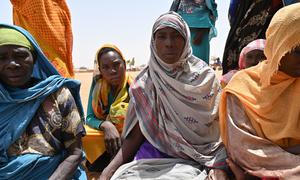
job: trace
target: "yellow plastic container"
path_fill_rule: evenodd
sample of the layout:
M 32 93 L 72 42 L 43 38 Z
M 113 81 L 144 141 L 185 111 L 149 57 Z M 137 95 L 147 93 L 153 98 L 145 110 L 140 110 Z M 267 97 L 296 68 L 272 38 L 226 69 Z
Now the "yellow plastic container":
M 100 156 L 106 151 L 104 140 L 104 135 L 103 131 L 101 131 L 88 127 L 90 126 L 85 125 L 86 133 L 86 137 L 85 135 L 82 139 L 83 148 L 86 154 L 86 157 L 89 162 L 92 163 Z

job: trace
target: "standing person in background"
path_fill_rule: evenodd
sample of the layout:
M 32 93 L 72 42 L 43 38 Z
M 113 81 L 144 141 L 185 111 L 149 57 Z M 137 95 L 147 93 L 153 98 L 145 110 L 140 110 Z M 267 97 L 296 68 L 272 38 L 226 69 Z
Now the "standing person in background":
M 65 0 L 11 0 L 13 7 L 13 18 L 14 24 L 22 27 L 31 33 L 35 38 L 38 42 L 46 56 L 59 72 L 63 77 L 74 77 L 74 73 L 72 59 L 72 54 L 73 38 L 71 24 L 71 15 Z
M 181 15 L 183 19 L 187 22 L 191 32 L 191 44 L 194 55 L 209 64 L 210 54 L 210 42 L 211 38 L 216 37 L 217 33 L 215 26 L 215 22 L 218 16 L 217 9 L 217 5 L 214 0 L 174 0 L 170 10 L 176 12 Z
M 108 164 L 113 156 L 117 153 L 121 145 L 120 133 L 122 132 L 123 124 L 127 110 L 129 99 L 128 90 L 132 80 L 126 72 L 126 65 L 125 60 L 120 50 L 115 46 L 110 44 L 106 44 L 98 50 L 95 57 L 96 61 L 93 81 L 90 90 L 87 112 L 87 117 L 86 121 L 88 126 L 86 126 L 87 134 L 83 140 L 83 144 L 87 157 L 87 161 L 86 166 L 89 171 L 101 172 Z
M 276 11 L 282 7 L 282 3 L 281 0 L 231 0 L 230 4 L 229 13 L 229 20 L 231 28 L 228 35 L 223 56 L 222 66 L 223 68 L 223 75 L 232 70 L 238 69 L 238 65 L 239 57 L 242 48 L 252 41 L 256 39 L 265 39 L 265 33 L 271 19 Z

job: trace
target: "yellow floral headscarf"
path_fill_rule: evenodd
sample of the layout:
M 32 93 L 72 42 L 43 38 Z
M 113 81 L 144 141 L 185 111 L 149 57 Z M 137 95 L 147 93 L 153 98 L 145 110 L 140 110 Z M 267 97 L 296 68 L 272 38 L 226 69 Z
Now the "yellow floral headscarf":
M 128 85 L 129 87 L 132 81 L 131 76 L 130 78 L 126 72 L 125 73 L 125 79 L 123 83 L 121 83 L 119 88 L 119 93 L 110 107 L 109 113 L 106 112 L 109 107 L 108 100 L 108 96 L 110 91 L 110 87 L 108 82 L 104 79 L 100 77 L 99 79 L 96 79 L 96 83 L 93 90 L 92 96 L 93 102 L 92 100 L 92 105 L 94 112 L 95 116 L 100 119 L 107 120 L 109 120 L 114 123 L 114 124 L 120 132 L 123 128 L 123 124 L 127 110 L 128 106 L 128 101 L 125 101 L 129 99 L 128 90 Z M 98 54 L 102 48 L 111 48 L 118 52 L 123 60 L 125 61 L 123 56 L 120 50 L 114 45 L 109 44 L 105 44 L 97 51 L 96 56 L 96 62 L 98 62 Z

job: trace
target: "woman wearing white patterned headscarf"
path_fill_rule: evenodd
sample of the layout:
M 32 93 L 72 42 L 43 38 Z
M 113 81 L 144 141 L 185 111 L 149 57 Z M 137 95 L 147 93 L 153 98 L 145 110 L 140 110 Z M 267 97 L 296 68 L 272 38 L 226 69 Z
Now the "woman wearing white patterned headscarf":
M 111 176 L 116 169 L 121 166 L 111 179 L 126 178 L 153 178 L 172 179 L 185 178 L 189 179 L 193 178 L 202 179 L 213 176 L 219 179 L 226 178 L 226 172 L 220 169 L 226 168 L 225 157 L 226 159 L 226 153 L 220 139 L 218 120 L 218 106 L 220 91 L 220 86 L 213 70 L 209 67 L 203 61 L 192 55 L 190 43 L 190 33 L 187 25 L 177 13 L 169 12 L 159 17 L 153 26 L 151 44 L 151 55 L 148 67 L 143 70 L 137 77 L 131 87 L 130 94 L 131 99 L 126 118 L 123 134 L 124 141 L 121 149 L 108 167 L 103 171 L 102 176 L 104 179 Z M 120 166 L 132 160 L 134 158 L 133 162 Z

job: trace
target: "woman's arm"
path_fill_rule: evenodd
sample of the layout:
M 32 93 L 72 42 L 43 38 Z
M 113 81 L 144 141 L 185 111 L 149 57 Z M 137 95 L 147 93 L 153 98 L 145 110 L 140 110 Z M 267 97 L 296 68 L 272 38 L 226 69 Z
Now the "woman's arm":
M 64 150 L 67 153 L 65 158 L 59 165 L 49 179 L 71 179 L 82 160 L 82 144 L 81 139 L 85 134 L 85 130 L 77 106 L 73 97 L 71 93 L 68 88 L 63 88 L 55 94 L 57 94 L 56 98 L 59 109 L 61 113 L 61 121 L 60 136 L 61 142 L 63 146 L 59 153 L 63 153 Z
M 91 127 L 98 130 L 102 130 L 104 132 L 104 136 L 105 146 L 108 153 L 113 156 L 114 155 L 115 155 L 121 146 L 121 142 L 120 135 L 117 129 L 114 125 L 114 124 L 109 121 L 103 120 L 95 117 L 94 111 L 92 107 L 92 100 L 93 102 L 92 96 L 93 90 L 95 86 L 95 81 L 93 80 L 90 90 L 88 103 L 87 112 L 86 124 Z
M 209 33 L 209 29 L 207 28 L 195 28 L 196 34 L 193 40 L 192 39 L 192 43 L 195 45 L 197 45 L 201 44 L 203 38 L 206 33 Z
M 74 173 L 78 167 L 82 160 L 82 156 L 83 154 L 81 144 L 81 136 L 77 136 L 79 137 L 76 137 L 76 141 L 71 145 L 69 147 L 67 150 L 67 156 L 60 164 L 56 169 L 49 179 L 49 180 L 68 179 L 72 179 L 72 177 Z
M 138 123 L 136 123 L 136 124 L 128 136 L 124 140 L 120 150 L 118 152 L 114 159 L 111 162 L 104 170 L 101 175 L 100 178 L 102 180 L 110 179 L 116 170 L 123 164 L 128 162 L 132 160 L 134 156 L 143 142 L 144 141 L 144 137 L 142 134 Z

